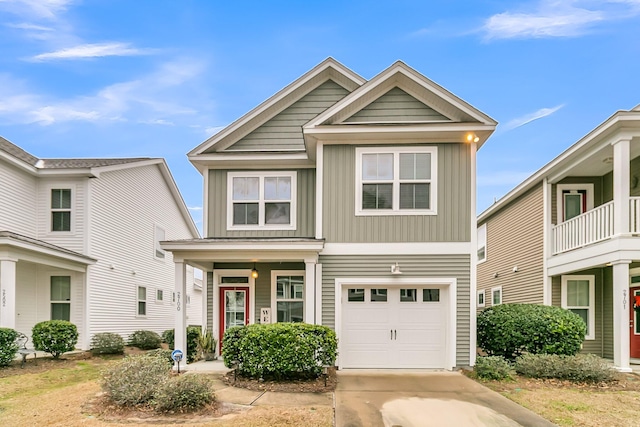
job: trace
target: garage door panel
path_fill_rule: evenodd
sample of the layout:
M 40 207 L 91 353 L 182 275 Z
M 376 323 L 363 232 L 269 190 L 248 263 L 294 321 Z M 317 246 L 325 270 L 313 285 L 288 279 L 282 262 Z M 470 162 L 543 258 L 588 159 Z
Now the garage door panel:
M 384 324 L 386 325 L 391 321 L 390 316 L 390 311 L 387 305 L 380 306 L 376 305 L 372 307 L 371 305 L 363 306 L 350 305 L 348 305 L 349 309 L 345 311 L 344 321 L 354 325 L 358 325 L 364 323 Z
M 367 349 L 365 348 L 348 351 L 345 355 L 343 363 L 343 367 L 350 368 L 377 368 L 388 367 L 392 363 L 390 351 L 387 349 L 382 349 L 378 346 Z

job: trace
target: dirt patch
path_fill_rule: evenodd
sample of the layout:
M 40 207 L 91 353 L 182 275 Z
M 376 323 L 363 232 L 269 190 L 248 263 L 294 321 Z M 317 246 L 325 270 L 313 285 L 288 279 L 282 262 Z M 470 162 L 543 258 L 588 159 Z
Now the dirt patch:
M 337 385 L 337 380 L 336 369 L 333 367 L 328 369 L 326 377 L 322 375 L 316 379 L 284 381 L 264 380 L 248 378 L 240 375 L 235 375 L 233 371 L 226 374 L 221 378 L 226 385 L 257 391 L 271 391 L 297 393 L 321 393 L 334 391 Z

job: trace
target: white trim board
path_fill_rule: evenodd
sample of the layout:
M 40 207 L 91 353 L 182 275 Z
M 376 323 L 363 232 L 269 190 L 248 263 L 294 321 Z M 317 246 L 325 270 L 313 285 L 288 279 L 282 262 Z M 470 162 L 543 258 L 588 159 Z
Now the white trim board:
M 405 243 L 326 243 L 320 253 L 320 255 L 388 255 L 392 254 L 421 255 L 444 254 L 463 254 L 473 256 L 476 252 L 471 242 L 409 242 Z

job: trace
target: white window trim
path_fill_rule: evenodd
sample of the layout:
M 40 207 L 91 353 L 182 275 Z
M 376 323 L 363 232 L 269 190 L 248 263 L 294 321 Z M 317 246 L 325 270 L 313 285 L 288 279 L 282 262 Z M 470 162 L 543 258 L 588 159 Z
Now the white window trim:
M 154 259 L 165 262 L 166 258 L 166 251 L 160 247 L 160 241 L 157 236 L 160 229 L 164 235 L 164 239 L 166 239 L 166 232 L 165 228 L 157 224 L 154 224 L 154 239 L 153 237 L 154 244 L 153 253 Z M 157 256 L 157 251 L 159 251 L 164 255 L 162 257 Z
M 148 295 L 149 297 L 148 292 L 149 290 L 147 286 L 138 285 L 137 284 L 135 288 L 136 296 L 135 300 L 136 302 L 135 307 L 135 311 L 136 317 L 143 318 L 147 317 L 149 309 L 149 306 L 148 302 L 149 300 Z M 139 302 L 145 302 L 145 314 L 140 314 L 139 311 Z M 139 291 L 140 287 L 145 289 L 145 294 L 146 298 L 142 301 L 139 297 Z
M 487 225 L 486 223 L 481 225 L 481 226 L 477 228 L 477 236 L 478 234 L 477 241 L 477 249 L 476 256 L 478 251 L 479 253 L 480 248 L 484 247 L 484 257 L 481 259 L 478 258 L 476 264 L 480 264 L 485 262 L 487 259 Z M 484 239 L 484 245 L 480 247 L 481 238 L 480 240 L 480 235 L 483 235 Z
M 485 307 L 486 305 L 486 291 L 484 290 L 478 290 L 477 292 L 476 303 L 477 307 Z M 483 302 L 481 304 L 479 300 L 479 298 L 481 294 L 483 298 Z
M 355 205 L 355 216 L 365 216 L 432 215 L 437 215 L 438 160 L 437 157 L 437 147 L 432 146 L 384 147 L 356 147 L 356 154 Z M 399 193 L 400 178 L 399 180 L 399 153 L 427 153 L 431 154 L 431 178 L 428 180 L 430 184 L 429 188 L 430 194 L 430 209 L 399 209 L 399 202 L 400 198 Z M 393 194 L 393 198 L 392 209 L 362 209 L 362 154 L 393 154 L 394 163 Z
M 303 319 L 306 319 L 305 314 L 306 310 L 305 303 L 306 297 L 305 299 L 306 293 L 305 289 L 306 287 L 306 274 L 305 270 L 271 270 L 271 323 L 278 323 L 277 318 L 277 276 L 303 276 L 303 297 L 301 300 L 297 299 L 294 301 L 301 301 L 303 304 Z
M 227 172 L 227 230 L 296 230 L 297 208 L 297 171 L 262 171 L 258 172 L 252 171 L 245 171 L 243 172 Z M 233 177 L 256 177 L 260 178 L 259 185 L 259 200 L 258 225 L 233 225 Z M 265 224 L 264 177 L 290 177 L 291 181 L 290 218 L 290 224 Z
M 48 214 L 47 223 L 48 221 L 47 230 L 48 234 L 57 236 L 64 235 L 74 235 L 76 231 L 75 228 L 76 206 L 76 200 L 77 186 L 72 184 L 64 183 L 52 183 L 47 186 L 47 210 Z M 52 190 L 70 190 L 71 192 L 70 221 L 70 231 L 54 231 L 52 228 L 52 222 L 53 212 L 58 211 L 67 211 L 67 209 L 52 209 Z
M 62 272 L 60 273 L 52 273 L 48 275 L 49 281 L 49 319 L 52 319 L 52 304 L 65 304 L 69 305 L 70 322 L 73 314 L 72 311 L 72 307 L 71 303 L 73 298 L 73 276 L 66 273 Z M 69 300 L 53 300 L 51 293 L 51 281 L 52 277 L 69 277 L 70 290 L 70 295 Z
M 165 293 L 163 289 L 156 289 L 155 292 L 155 302 L 158 304 L 164 304 L 165 300 Z M 162 299 L 158 299 L 159 292 L 162 293 Z
M 498 286 L 496 287 L 492 287 L 491 290 L 491 304 L 492 306 L 499 305 L 503 303 L 503 293 L 502 286 Z M 496 304 L 494 304 L 494 297 L 493 299 L 494 293 L 495 291 L 499 291 L 500 295 L 500 301 Z M 486 303 L 486 298 L 485 300 L 485 305 Z
M 563 190 L 586 190 L 586 207 L 587 211 L 594 209 L 594 184 L 583 183 L 585 184 L 557 184 L 556 187 L 557 200 L 556 209 L 556 221 L 558 225 L 564 222 L 563 201 Z
M 567 301 L 567 284 L 569 280 L 589 280 L 589 306 L 587 307 L 588 311 L 588 326 L 589 334 L 585 336 L 585 340 L 594 340 L 595 338 L 595 283 L 595 275 L 563 275 L 561 278 L 561 307 L 565 309 L 576 308 L 586 308 L 583 306 L 568 306 Z

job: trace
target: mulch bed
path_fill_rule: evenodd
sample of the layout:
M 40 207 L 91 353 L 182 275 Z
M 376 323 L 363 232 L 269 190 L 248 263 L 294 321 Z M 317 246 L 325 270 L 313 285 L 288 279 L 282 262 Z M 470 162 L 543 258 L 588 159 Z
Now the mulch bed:
M 319 378 L 306 380 L 277 381 L 273 380 L 266 380 L 247 378 L 240 375 L 234 376 L 233 370 L 222 377 L 223 382 L 230 386 L 248 389 L 255 391 L 271 391 L 297 393 L 317 393 L 330 392 L 335 390 L 337 383 L 336 368 L 329 368 L 327 373 L 325 385 L 325 377 L 321 375 Z

